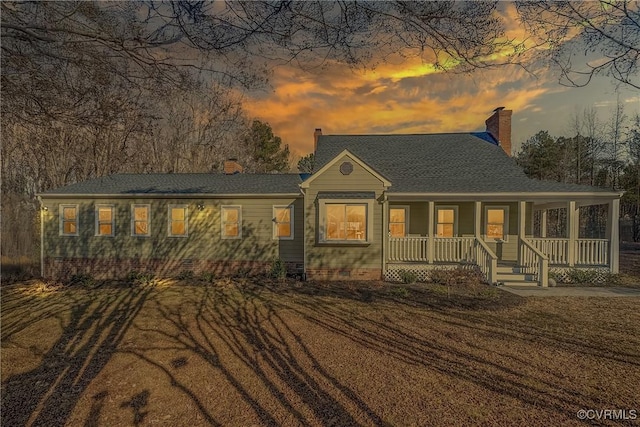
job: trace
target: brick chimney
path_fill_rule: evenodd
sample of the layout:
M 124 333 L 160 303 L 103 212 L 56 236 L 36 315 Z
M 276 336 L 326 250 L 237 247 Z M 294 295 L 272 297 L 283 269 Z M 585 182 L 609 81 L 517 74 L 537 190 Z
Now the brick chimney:
M 511 122 L 512 110 L 505 110 L 504 107 L 499 107 L 494 110 L 492 115 L 485 121 L 486 129 L 498 142 L 508 156 L 511 156 Z
M 224 172 L 226 175 L 230 175 L 238 173 L 242 173 L 243 169 L 243 167 L 237 162 L 237 158 L 230 158 L 224 161 Z
M 314 132 L 314 154 L 317 150 L 317 147 L 319 136 L 323 135 L 322 134 L 322 129 L 320 128 L 316 128 Z

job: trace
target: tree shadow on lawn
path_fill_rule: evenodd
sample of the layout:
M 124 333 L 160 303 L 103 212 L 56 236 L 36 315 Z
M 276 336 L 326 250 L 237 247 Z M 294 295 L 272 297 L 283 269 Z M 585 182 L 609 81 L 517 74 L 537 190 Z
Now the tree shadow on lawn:
M 388 308 L 388 303 L 397 305 L 396 309 L 408 308 L 414 314 L 434 320 L 434 324 L 444 324 L 474 333 L 481 332 L 498 339 L 522 343 L 530 348 L 543 347 L 592 357 L 621 364 L 627 368 L 640 367 L 640 354 L 613 349 L 605 343 L 588 342 L 570 331 L 559 328 L 548 330 L 528 316 L 521 319 L 506 318 L 502 311 L 522 305 L 525 299 L 507 294 L 488 298 L 462 294 L 451 296 L 433 292 L 424 287 L 401 287 L 408 291 L 399 298 L 394 290 L 358 289 L 358 285 L 348 284 L 336 287 L 319 284 L 305 285 L 301 287 L 276 288 L 276 292 L 303 295 L 286 307 L 309 321 L 346 338 L 361 346 L 375 350 L 395 360 L 437 371 L 450 377 L 466 381 L 504 396 L 509 396 L 534 407 L 542 408 L 573 419 L 574 412 L 568 412 L 567 408 L 599 408 L 604 404 L 597 396 L 585 394 L 580 386 L 542 374 L 546 369 L 542 360 L 540 371 L 528 369 L 535 361 L 526 353 L 514 359 L 512 354 L 500 353 L 500 347 L 490 347 L 480 341 L 464 343 L 472 351 L 462 351 L 455 338 L 434 340 L 432 331 L 422 331 L 398 326 L 390 319 L 381 320 L 367 312 L 315 296 L 324 296 L 355 301 L 361 304 L 376 301 Z M 487 351 L 493 353 L 496 357 L 484 357 Z
M 139 328 L 142 332 L 160 334 L 160 341 L 167 342 L 171 351 L 188 351 L 198 356 L 221 374 L 225 381 L 250 407 L 262 425 L 282 425 L 283 412 L 294 418 L 297 424 L 304 425 L 319 421 L 322 425 L 361 425 L 352 412 L 355 408 L 368 424 L 384 425 L 383 420 L 350 389 L 325 370 L 300 338 L 271 305 L 269 300 L 259 297 L 263 289 L 244 286 L 227 289 L 215 286 L 191 288 L 190 297 L 177 307 L 167 307 L 157 301 L 157 309 L 170 327 L 162 330 Z M 177 387 L 193 401 L 210 424 L 219 425 L 194 391 L 149 354 L 168 347 L 151 347 L 129 352 L 163 371 L 172 385 Z M 256 380 L 271 396 L 266 400 L 264 393 L 256 393 Z M 184 315 L 195 309 L 194 315 Z M 274 400 L 279 408 L 274 410 Z
M 3 383 L 2 398 L 2 411 L 3 425 L 24 425 L 28 422 L 33 425 L 64 425 L 82 394 L 115 353 L 119 344 L 143 305 L 150 290 L 139 288 L 122 289 L 117 287 L 94 292 L 90 289 L 76 289 L 62 290 L 57 297 L 64 298 L 65 302 L 46 307 L 45 299 L 35 305 L 38 315 L 30 320 L 30 313 L 35 307 L 26 304 L 21 311 L 24 323 L 13 320 L 8 336 L 27 327 L 45 316 L 54 316 L 55 308 L 61 307 L 64 311 L 55 313 L 62 330 L 60 337 L 43 356 L 39 366 L 30 371 L 8 377 Z M 96 414 L 91 415 L 97 419 Z
M 3 381 L 2 406 L 3 421 L 9 425 L 64 425 L 84 391 L 116 352 L 130 354 L 162 373 L 168 382 L 158 385 L 162 392 L 183 393 L 209 425 L 226 425 L 230 420 L 216 411 L 236 405 L 239 398 L 247 405 L 256 421 L 264 425 L 296 424 L 385 425 L 390 409 L 374 405 L 366 394 L 359 393 L 366 384 L 340 378 L 340 369 L 326 364 L 331 358 L 365 349 L 383 363 L 445 378 L 521 402 L 526 408 L 539 408 L 542 419 L 551 412 L 562 420 L 576 420 L 570 409 L 604 407 L 597 395 L 585 393 L 580 383 L 559 379 L 545 371 L 544 360 L 530 360 L 528 355 L 501 348 L 496 342 L 514 343 L 530 351 L 542 345 L 548 352 L 571 352 L 632 369 L 638 367 L 637 354 L 608 350 L 604 344 L 585 341 L 560 328 L 547 329 L 531 324 L 531 315 L 508 318 L 506 312 L 519 309 L 527 300 L 511 294 L 475 289 L 470 293 L 445 293 L 442 288 L 352 283 L 327 284 L 236 280 L 223 285 L 183 285 L 162 289 L 141 288 L 61 293 L 67 301 L 68 314 L 58 313 L 62 334 L 35 369 Z M 206 373 L 191 367 L 185 354 L 194 356 L 216 375 L 219 400 L 214 402 L 198 380 Z M 118 404 L 133 411 L 133 423 L 142 423 L 152 409 L 148 407 L 151 389 Z M 320 354 L 309 326 L 322 331 L 329 347 L 333 339 L 354 344 L 337 350 L 336 354 Z M 107 390 L 94 395 L 86 425 L 97 425 L 107 396 Z M 31 324 L 24 307 L 24 326 L 13 317 L 8 337 Z M 128 330 L 140 337 L 133 347 L 119 345 Z M 53 300 L 50 307 L 40 301 L 38 307 L 53 314 L 59 303 Z M 146 320 L 134 322 L 144 305 Z M 624 405 L 624 400 L 612 400 L 608 406 Z M 362 372 L 375 380 L 377 372 Z
M 299 424 L 386 424 L 378 407 L 374 407 L 355 391 L 355 385 L 339 379 L 336 372 L 322 365 L 327 359 L 314 354 L 307 341 L 314 338 L 300 326 L 298 319 L 321 328 L 329 334 L 351 341 L 355 347 L 340 350 L 351 353 L 362 347 L 379 354 L 381 359 L 408 365 L 423 372 L 431 371 L 460 383 L 468 383 L 495 395 L 514 399 L 532 410 L 539 407 L 542 419 L 551 412 L 563 420 L 575 420 L 573 408 L 598 408 L 604 404 L 596 395 L 584 392 L 580 385 L 548 373 L 543 360 L 530 360 L 528 354 L 502 350 L 497 342 L 504 340 L 532 352 L 541 344 L 550 355 L 555 351 L 572 352 L 600 359 L 605 363 L 607 359 L 632 367 L 634 355 L 614 354 L 603 346 L 583 341 L 561 330 L 547 330 L 528 323 L 530 318 L 516 318 L 505 324 L 505 312 L 525 304 L 526 299 L 511 294 L 475 289 L 476 294 L 448 294 L 423 287 L 360 284 L 286 283 L 264 281 L 240 283 L 236 281 L 226 288 L 218 286 L 193 287 L 178 306 L 167 306 L 158 298 L 157 309 L 168 326 L 159 329 L 140 329 L 144 332 L 159 334 L 159 341 L 169 342 L 170 351 L 188 351 L 205 361 L 247 403 L 261 424 L 274 425 L 282 423 L 282 412 L 290 415 Z M 211 424 L 215 424 L 211 409 L 199 394 L 160 361 L 154 353 L 168 348 L 151 346 L 130 352 L 164 372 L 170 382 L 193 400 L 200 411 Z M 489 336 L 490 340 L 480 339 L 459 343 L 459 332 Z M 256 391 L 256 382 L 266 389 L 270 397 Z M 411 317 L 415 315 L 421 327 L 413 326 Z M 399 315 L 405 317 L 404 322 L 396 322 Z M 177 358 L 172 364 L 182 365 Z

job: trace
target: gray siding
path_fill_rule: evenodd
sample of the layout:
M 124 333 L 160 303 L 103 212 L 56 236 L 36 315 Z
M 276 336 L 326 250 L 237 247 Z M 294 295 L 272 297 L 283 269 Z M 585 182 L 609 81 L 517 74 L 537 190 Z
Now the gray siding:
M 188 259 L 242 261 L 249 260 L 270 261 L 277 257 L 290 262 L 303 262 L 303 198 L 275 199 L 85 199 L 45 199 L 43 204 L 50 209 L 44 213 L 45 257 L 81 258 L 123 258 Z M 294 205 L 294 240 L 273 239 L 272 209 L 273 205 Z M 242 205 L 242 238 L 237 240 L 221 239 L 220 211 L 222 205 Z M 59 236 L 59 208 L 59 204 L 79 204 L 79 236 Z M 168 237 L 168 208 L 171 204 L 188 206 L 188 237 Z M 95 204 L 112 204 L 115 209 L 115 232 L 113 237 L 95 235 Z M 150 204 L 150 237 L 131 236 L 131 204 Z M 201 211 L 196 208 L 200 202 L 206 207 Z
M 488 240 L 486 242 L 489 247 L 498 256 L 499 260 L 512 261 L 517 260 L 518 254 L 518 202 L 510 202 L 508 203 L 483 203 L 482 233 L 484 233 L 485 222 L 484 213 L 485 206 L 508 206 L 509 210 L 508 235 L 508 240 L 502 243 Z M 532 235 L 531 224 L 532 204 L 527 202 L 526 207 L 527 211 L 525 215 L 525 235 Z
M 316 175 L 306 192 L 305 198 L 306 220 L 306 236 L 305 240 L 306 258 L 306 268 L 315 269 L 358 269 L 363 268 L 382 269 L 382 204 L 378 201 L 384 190 L 383 183 L 374 175 L 369 172 L 348 156 L 345 156 L 320 175 Z M 318 239 L 319 221 L 319 206 L 317 196 L 319 191 L 339 192 L 350 191 L 374 191 L 376 199 L 373 204 L 373 210 L 369 216 L 369 227 L 373 227 L 372 241 L 365 245 L 347 245 L 320 243 Z M 350 161 L 353 165 L 353 173 L 344 176 L 339 169 L 343 161 Z
M 501 260 L 510 261 L 517 259 L 518 238 L 517 234 L 518 228 L 518 202 L 501 202 L 491 203 L 482 203 L 481 210 L 481 234 L 485 234 L 485 206 L 508 206 L 509 210 L 508 229 L 508 238 L 506 242 L 500 243 L 493 241 L 487 241 L 488 246 L 498 255 Z M 426 236 L 428 232 L 428 202 L 396 202 L 390 203 L 390 207 L 399 206 L 409 206 L 409 234 Z M 458 236 L 475 236 L 475 202 L 471 201 L 464 202 L 436 202 L 434 207 L 445 206 L 458 206 Z M 532 236 L 532 203 L 526 203 L 525 236 Z M 436 218 L 434 218 L 434 231 L 435 229 Z

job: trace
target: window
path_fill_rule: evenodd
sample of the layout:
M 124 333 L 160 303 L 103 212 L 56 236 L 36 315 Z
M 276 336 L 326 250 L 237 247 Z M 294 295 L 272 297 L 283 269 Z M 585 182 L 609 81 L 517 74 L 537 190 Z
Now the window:
M 96 236 L 114 236 L 114 207 L 111 205 L 96 205 Z
M 326 205 L 326 240 L 347 240 L 365 241 L 367 238 L 367 204 L 329 204 Z
M 132 205 L 131 218 L 132 223 L 131 234 L 133 236 L 150 236 L 150 229 L 149 224 L 150 220 L 149 216 L 150 210 L 150 205 Z
M 436 207 L 436 237 L 453 237 L 457 235 L 457 206 L 443 206 L 441 207 Z
M 184 237 L 188 236 L 188 209 L 186 205 L 170 205 L 168 209 L 169 226 L 168 233 L 169 237 Z
M 273 206 L 273 239 L 293 239 L 293 206 Z
M 371 193 L 354 193 L 355 197 L 346 198 L 342 193 L 331 193 L 332 197 L 322 194 L 318 195 L 318 244 L 370 244 L 374 238 L 373 231 L 371 226 L 374 214 L 375 194 Z
M 508 232 L 508 207 L 485 207 L 485 234 L 487 239 L 503 240 L 507 240 Z
M 60 215 L 60 235 L 73 236 L 78 236 L 78 205 L 60 205 L 59 209 Z
M 406 236 L 407 232 L 408 224 L 408 215 L 409 207 L 396 207 L 398 206 L 389 208 L 389 235 L 392 237 L 402 237 Z
M 221 230 L 223 239 L 239 239 L 242 237 L 241 216 L 241 206 L 221 206 Z

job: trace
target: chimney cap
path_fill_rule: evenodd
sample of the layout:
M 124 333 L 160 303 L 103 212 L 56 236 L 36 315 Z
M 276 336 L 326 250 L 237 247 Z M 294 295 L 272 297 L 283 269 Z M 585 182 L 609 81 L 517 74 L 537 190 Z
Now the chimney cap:
M 315 128 L 316 133 L 317 132 L 321 132 L 323 130 L 320 128 Z
M 506 108 L 503 106 L 502 106 L 495 108 L 493 111 L 494 113 L 500 111 L 504 110 Z

